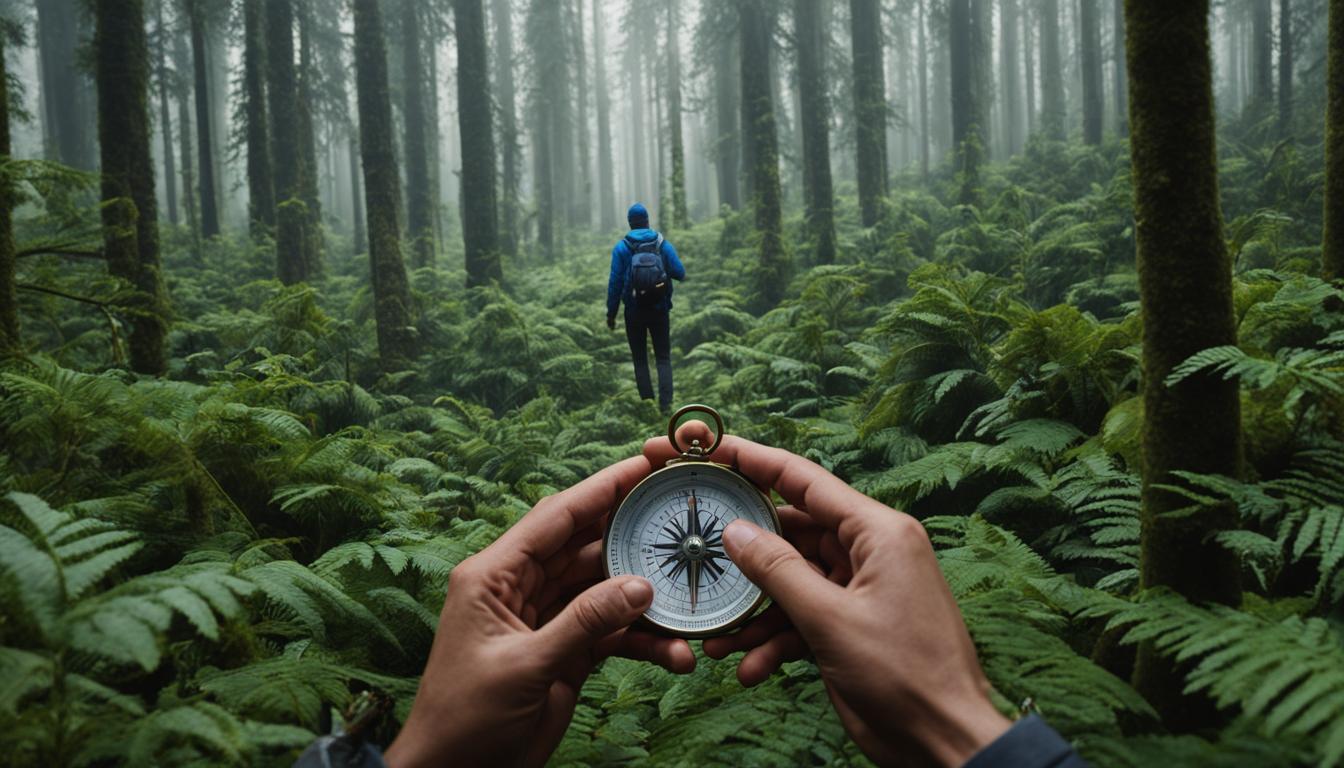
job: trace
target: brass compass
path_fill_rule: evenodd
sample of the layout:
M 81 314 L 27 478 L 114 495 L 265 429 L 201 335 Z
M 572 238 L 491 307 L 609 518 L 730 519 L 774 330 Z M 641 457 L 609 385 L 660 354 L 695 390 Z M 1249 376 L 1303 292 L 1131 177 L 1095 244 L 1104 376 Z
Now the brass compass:
M 679 455 L 634 487 L 611 517 L 604 538 L 604 568 L 608 577 L 630 574 L 644 577 L 654 585 L 654 599 L 644 618 L 651 624 L 667 633 L 689 638 L 725 633 L 749 618 L 765 600 L 765 596 L 726 555 L 722 539 L 724 528 L 739 517 L 777 534 L 780 530 L 778 513 L 768 496 L 732 467 L 709 460 L 723 439 L 724 427 L 720 414 L 708 405 L 690 404 L 676 411 L 669 422 L 668 439 Z M 716 430 L 714 442 L 706 449 L 696 440 L 683 449 L 675 434 L 680 418 L 697 411 L 712 417 Z

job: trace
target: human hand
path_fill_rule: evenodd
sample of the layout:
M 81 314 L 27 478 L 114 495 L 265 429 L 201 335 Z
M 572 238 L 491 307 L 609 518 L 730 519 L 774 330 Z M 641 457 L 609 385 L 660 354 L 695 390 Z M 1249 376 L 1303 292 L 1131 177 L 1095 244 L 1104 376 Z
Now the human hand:
M 726 435 L 712 458 L 733 466 L 763 488 L 774 488 L 790 504 L 779 509 L 787 540 L 740 520 L 729 525 L 723 537 L 728 555 L 775 603 L 736 633 L 703 641 L 704 652 L 715 659 L 747 650 L 738 667 L 738 679 L 747 687 L 763 681 L 785 662 L 813 653 L 830 697 L 850 737 L 877 764 L 910 763 L 960 765 L 1006 730 L 1010 722 L 995 710 L 988 698 L 989 686 L 964 623 L 923 527 L 914 519 L 865 496 L 814 463 L 792 453 Z M 665 437 L 647 441 L 643 453 L 655 468 L 675 454 Z M 690 421 L 679 429 L 679 442 L 712 438 L 704 424 Z
M 609 330 L 615 330 L 615 315 L 609 315 L 606 320 L 606 323 Z
M 426 765 L 541 765 L 559 743 L 571 719 L 582 684 L 598 662 L 611 654 L 649 661 L 683 674 L 695 668 L 695 658 L 687 642 L 629 628 L 652 602 L 652 584 L 636 576 L 602 580 L 602 533 L 604 518 L 653 467 L 641 456 L 620 462 L 541 502 L 494 543 L 461 563 L 452 572 L 439 626 L 411 713 L 385 757 L 390 768 Z

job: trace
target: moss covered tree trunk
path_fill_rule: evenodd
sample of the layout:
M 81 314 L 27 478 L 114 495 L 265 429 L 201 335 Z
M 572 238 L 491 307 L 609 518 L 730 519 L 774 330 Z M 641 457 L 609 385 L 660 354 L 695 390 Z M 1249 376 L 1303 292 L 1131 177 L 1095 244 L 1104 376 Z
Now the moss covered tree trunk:
M 258 239 L 272 231 L 275 225 L 275 203 L 265 86 L 266 80 L 266 58 L 261 0 L 244 0 L 243 89 L 248 190 L 249 194 L 249 226 L 253 237 Z
M 881 200 L 887 190 L 886 108 L 881 35 L 882 24 L 880 3 L 876 0 L 850 0 L 851 19 L 856 165 L 862 224 L 867 227 L 876 224 L 881 211 Z
M 293 16 L 292 0 L 267 0 L 266 36 L 267 46 L 268 101 L 274 168 L 274 186 L 276 201 L 276 242 L 277 276 L 284 284 L 293 284 L 308 279 L 305 255 L 307 212 L 301 196 L 298 102 L 298 91 L 294 61 Z
M 1082 81 L 1083 139 L 1089 145 L 1098 145 L 1102 142 L 1104 101 L 1101 53 L 1099 0 L 1079 0 L 1081 37 L 1080 52 Z
M 304 279 L 311 280 L 320 276 L 323 270 L 322 257 L 324 247 L 321 223 L 321 204 L 318 189 L 318 173 L 316 155 L 316 137 L 313 119 L 315 99 L 312 87 L 315 66 L 309 31 L 312 24 L 312 5 L 305 3 L 299 16 L 300 64 L 297 85 L 296 121 L 299 152 L 299 193 L 305 215 L 303 241 Z
M 147 106 L 149 62 L 142 0 L 101 0 L 95 6 L 95 66 L 98 103 L 98 130 L 101 153 L 101 188 L 105 251 L 110 273 L 132 283 L 138 291 L 138 312 L 131 318 L 130 357 L 133 370 L 157 376 L 165 371 L 166 306 L 160 272 L 155 181 L 150 146 L 150 124 Z
M 400 182 L 394 151 L 394 132 L 388 83 L 386 54 L 379 0 L 355 0 L 353 4 L 357 96 L 368 227 L 371 281 L 374 295 L 378 345 L 383 371 L 405 370 L 414 354 L 414 333 L 409 286 L 402 257 L 399 228 Z
M 683 228 L 689 225 L 686 189 L 685 155 L 682 125 L 682 113 L 681 63 L 679 37 L 677 29 L 681 23 L 678 0 L 668 0 L 667 13 L 668 59 L 668 113 L 670 156 L 670 166 L 671 227 Z
M 498 243 L 499 226 L 496 203 L 496 159 L 488 75 L 488 60 L 482 0 L 456 0 L 454 16 L 458 58 L 458 107 L 461 153 L 461 210 L 466 269 L 467 287 L 503 281 Z
M 610 120 L 611 106 L 605 62 L 603 36 L 603 23 L 599 0 L 592 0 L 593 47 L 599 54 L 595 58 L 596 100 L 598 139 L 598 197 L 600 209 L 598 220 L 603 231 L 611 231 L 619 226 L 615 198 L 615 177 Z
M 1330 0 L 1327 39 L 1327 98 L 1325 140 L 1326 177 L 1324 209 L 1323 276 L 1331 280 L 1344 279 L 1344 0 Z
M 557 126 L 565 119 L 561 104 L 567 100 L 567 78 L 564 71 L 567 67 L 563 39 L 552 33 L 563 24 L 559 3 L 554 0 L 533 0 L 527 15 L 527 42 L 536 61 L 537 86 L 531 94 L 534 196 L 537 213 L 537 231 L 539 248 L 548 260 L 557 256 L 556 229 L 557 193 L 564 179 L 559 158 L 571 149 L 562 144 Z M 638 117 L 642 112 L 637 110 L 632 113 Z
M 520 165 L 519 160 L 520 153 L 514 70 L 515 64 L 513 38 L 514 19 L 510 0 L 492 0 L 491 13 L 495 32 L 493 41 L 495 88 L 499 107 L 500 173 L 500 195 L 498 213 L 500 228 L 499 247 L 503 254 L 516 256 L 521 215 L 519 200 Z M 599 109 L 604 103 L 604 93 L 599 89 Z M 602 57 L 598 56 L 599 77 L 602 78 Z
M 829 139 L 830 110 L 828 101 L 826 29 L 824 24 L 821 3 L 816 0 L 795 0 L 794 13 L 802 142 L 804 199 L 807 229 L 818 264 L 834 262 L 836 251 Z
M 410 246 L 412 264 L 418 268 L 431 266 L 434 260 L 433 222 L 428 167 L 428 151 L 424 97 L 425 74 L 424 67 L 425 54 L 420 41 L 421 19 L 417 11 L 419 0 L 400 0 L 400 23 L 402 59 L 403 131 L 403 149 L 405 158 L 407 239 Z M 464 75 L 459 68 L 459 92 Z M 465 164 L 471 160 L 463 154 L 464 172 Z M 470 201 L 464 198 L 464 206 Z
M 1059 0 L 1043 0 L 1040 11 L 1041 99 L 1042 103 L 1041 122 L 1043 132 L 1049 139 L 1062 140 L 1065 136 L 1065 110 L 1059 30 Z
M 16 281 L 17 263 L 13 233 L 12 216 L 14 205 L 13 185 L 8 174 L 0 175 L 0 355 L 22 351 L 22 346 L 17 308 Z M 9 121 L 8 69 L 6 58 L 6 36 L 0 32 L 0 163 L 11 159 L 11 145 Z
M 1176 470 L 1237 476 L 1241 466 L 1238 385 L 1217 375 L 1193 376 L 1172 387 L 1164 382 L 1174 368 L 1195 353 L 1211 347 L 1236 343 L 1230 263 L 1223 236 L 1217 179 L 1207 0 L 1173 3 L 1156 0 L 1126 0 L 1126 16 L 1137 248 L 1143 328 L 1143 394 L 1144 400 L 1142 521 L 1140 573 L 1143 588 L 1168 587 L 1193 600 L 1235 604 L 1241 599 L 1236 558 L 1210 540 L 1211 534 L 1232 525 L 1236 510 L 1224 507 L 1172 519 L 1162 515 L 1187 505 L 1188 501 L 1156 486 L 1173 482 Z M 1203 700 L 1182 695 L 1183 678 L 1170 661 L 1141 646 L 1135 673 L 1135 685 L 1162 714 L 1164 724 L 1181 731 L 1207 726 L 1213 710 Z
M 212 130 L 206 49 L 204 9 L 201 0 L 188 0 L 186 6 L 190 30 L 194 86 L 193 90 L 197 133 L 199 194 L 201 221 L 201 235 L 207 238 L 217 236 L 220 232 L 218 209 L 215 193 L 215 171 L 212 147 Z
M 764 310 L 774 307 L 783 295 L 789 278 L 788 259 L 783 240 L 779 164 L 770 67 L 771 25 L 766 0 L 738 0 L 741 61 L 741 91 L 743 103 L 743 141 L 750 147 L 751 202 L 757 230 L 759 259 L 755 277 L 758 308 Z

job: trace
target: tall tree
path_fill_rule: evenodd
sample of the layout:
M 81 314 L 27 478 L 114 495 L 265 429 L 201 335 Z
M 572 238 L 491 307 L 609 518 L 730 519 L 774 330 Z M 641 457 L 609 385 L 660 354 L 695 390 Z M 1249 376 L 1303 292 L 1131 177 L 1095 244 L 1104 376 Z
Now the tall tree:
M 414 354 L 414 332 L 409 285 L 402 257 L 399 227 L 400 184 L 394 149 L 394 132 L 388 83 L 387 58 L 379 0 L 354 0 L 353 9 L 358 111 L 368 225 L 371 282 L 373 288 L 378 345 L 382 369 L 387 372 L 405 370 Z
M 82 170 L 93 170 L 97 163 L 97 153 L 91 127 L 93 120 L 93 95 L 87 76 L 79 64 L 81 40 L 87 29 L 82 10 L 83 0 L 36 0 L 37 31 L 46 153 L 47 157 Z
M 569 37 L 571 41 L 571 55 L 575 65 L 576 79 L 576 112 L 575 125 L 577 130 L 576 143 L 579 173 L 574 182 L 579 223 L 585 226 L 592 226 L 592 199 L 593 195 L 591 145 L 589 118 L 589 91 L 587 59 L 589 49 L 584 40 L 583 8 L 584 0 L 571 0 L 571 13 L 567 15 L 572 21 Z
M 277 229 L 276 242 L 277 276 L 286 285 L 308 280 L 306 255 L 308 214 L 302 199 L 299 136 L 300 128 L 296 107 L 298 99 L 293 31 L 294 18 L 292 0 L 268 0 L 266 25 L 267 41 L 268 102 L 271 132 Z
M 918 8 L 917 18 L 918 28 L 917 38 L 919 52 L 917 64 L 918 68 L 918 89 L 920 124 L 920 161 L 921 175 L 926 179 L 929 173 L 931 148 L 930 123 L 931 106 L 929 102 L 928 74 L 929 62 L 927 37 L 926 0 L 917 0 Z
M 13 232 L 12 213 L 15 203 L 13 185 L 7 175 L 0 175 L 0 355 L 22 351 L 19 319 L 17 310 L 16 277 L 17 260 Z M 7 161 L 12 157 L 9 115 L 8 70 L 6 55 L 8 31 L 5 23 L 0 23 L 0 160 Z
M 363 252 L 368 248 L 366 220 L 360 170 L 359 131 L 353 120 L 348 124 L 348 156 L 351 185 L 352 216 L 353 222 L 352 245 L 355 256 Z
M 714 152 L 719 202 L 733 210 L 741 209 L 741 183 L 742 164 L 738 109 L 740 78 L 734 78 L 732 74 L 738 70 L 738 53 L 737 40 L 726 34 L 717 47 L 717 60 L 714 68 L 715 86 L 715 125 L 716 135 Z
M 605 62 L 605 47 L 603 41 L 603 24 L 599 0 L 592 0 L 593 45 L 595 53 L 596 100 L 598 136 L 598 179 L 600 212 L 598 220 L 603 231 L 614 230 L 618 225 L 614 184 L 615 180 L 610 119 L 610 96 L 608 92 Z
M 137 290 L 140 307 L 132 319 L 130 358 L 134 371 L 155 375 L 165 372 L 166 307 L 160 272 L 156 193 L 150 143 L 151 130 L 147 106 L 149 61 L 142 0 L 101 0 L 95 6 L 94 54 L 98 103 L 98 129 L 101 152 L 101 188 L 105 251 L 110 273 L 130 282 Z
M 482 0 L 455 0 L 455 28 L 458 58 L 458 109 L 462 163 L 461 184 L 462 228 L 465 248 L 466 280 L 468 286 L 487 284 L 492 281 L 503 282 L 497 239 L 499 229 L 496 206 L 495 152 L 488 75 L 488 60 Z
M 881 199 L 887 192 L 886 108 L 881 35 L 882 24 L 879 0 L 850 0 L 851 20 L 855 135 L 857 158 L 856 164 L 862 223 L 864 227 L 876 225 L 880 212 Z
M 1294 66 L 1292 15 L 1291 0 L 1279 0 L 1279 48 L 1278 71 L 1278 125 L 1280 138 L 1286 138 L 1292 135 L 1293 70 Z
M 1060 45 L 1059 16 L 1059 0 L 1043 0 L 1040 10 L 1040 25 L 1041 117 L 1042 128 L 1047 138 L 1061 140 L 1065 137 L 1065 106 L 1062 63 Z
M 1323 258 L 1323 273 L 1326 279 L 1344 279 L 1344 0 L 1329 0 L 1327 43 L 1327 98 L 1325 140 L 1325 174 Z
M 826 74 L 828 29 L 824 23 L 823 0 L 795 0 L 794 13 L 803 158 L 803 184 L 807 230 L 815 251 L 815 260 L 820 263 L 831 263 L 835 260 L 836 248 L 833 209 L 832 179 L 830 166 L 828 85 Z
M 773 103 L 769 50 L 772 41 L 768 0 L 738 0 L 741 63 L 740 72 L 743 109 L 743 137 L 750 159 L 751 200 L 759 243 L 759 266 L 755 272 L 757 296 L 761 310 L 776 306 L 782 296 L 788 280 L 788 258 L 783 242 L 778 150 Z
M 1191 516 L 1166 515 L 1189 504 L 1185 498 L 1162 488 L 1176 470 L 1237 476 L 1241 465 L 1238 384 L 1214 373 L 1190 377 L 1172 386 L 1166 380 L 1176 366 L 1203 349 L 1237 343 L 1230 266 L 1219 205 L 1207 0 L 1170 3 L 1153 0 L 1126 0 L 1127 58 L 1131 91 L 1129 102 L 1138 266 L 1143 324 L 1142 366 L 1144 408 L 1140 576 L 1143 588 L 1168 587 L 1193 600 L 1234 604 L 1241 598 L 1237 557 L 1213 541 L 1212 534 L 1232 524 L 1236 510 L 1226 506 Z M 1147 645 L 1141 648 L 1135 675 L 1137 687 L 1176 730 L 1199 726 L 1205 708 L 1182 696 L 1183 677 Z
M 527 34 L 528 46 L 536 58 L 536 82 L 530 93 L 533 121 L 533 174 L 538 227 L 538 242 L 543 253 L 549 260 L 557 255 L 555 232 L 557 201 L 556 190 L 564 177 L 562 165 L 556 158 L 571 149 L 561 142 L 558 127 L 567 117 L 567 111 L 560 108 L 568 100 L 566 52 L 563 37 L 553 34 L 563 23 L 559 4 L 553 0 L 532 0 L 527 19 Z M 637 116 L 641 111 L 632 110 Z
M 315 100 L 312 84 L 317 72 L 310 35 L 313 7 L 310 1 L 300 3 L 298 16 L 299 38 L 299 76 L 297 80 L 296 124 L 299 153 L 299 171 L 298 190 L 304 212 L 303 251 L 305 279 L 312 280 L 321 274 L 323 245 L 316 151 L 316 136 L 313 119 Z
M 1018 50 L 1017 39 L 1017 9 L 1015 0 L 1002 0 L 1000 8 L 1000 66 L 1003 130 L 1003 137 L 1006 154 L 1010 155 L 1016 153 L 1021 147 L 1019 108 Z
M 174 61 L 176 72 L 176 99 L 178 107 L 179 164 L 181 168 L 183 204 L 186 222 L 192 243 L 192 254 L 198 262 L 202 258 L 195 178 L 195 164 L 196 160 L 192 137 L 191 100 L 192 82 L 185 74 L 190 66 L 191 57 L 185 34 L 175 34 L 174 39 Z
M 1124 19 L 1124 0 L 1113 0 L 1113 60 L 1114 64 L 1113 89 L 1113 106 L 1116 124 L 1115 129 L 1117 137 L 1123 138 L 1128 135 L 1127 105 L 1127 86 L 1124 47 L 1125 32 Z
M 261 0 L 243 0 L 244 32 L 243 49 L 243 91 L 249 201 L 249 226 L 254 239 L 270 233 L 275 225 L 275 192 L 272 172 L 270 139 L 265 88 L 266 78 L 265 48 Z
M 1268 110 L 1273 97 L 1273 80 L 1272 57 L 1273 41 L 1271 17 L 1273 0 L 1251 0 L 1251 27 L 1252 45 L 1251 76 L 1251 91 L 1250 104 L 1258 110 Z
M 1086 144 L 1099 145 L 1102 139 L 1104 103 L 1100 33 L 1100 17 L 1097 4 L 1100 0 L 1079 0 L 1081 36 L 1079 41 L 1082 81 L 1083 135 Z
M 429 185 L 428 162 L 429 150 L 426 134 L 426 118 L 423 95 L 425 78 L 424 65 L 425 55 L 420 42 L 421 19 L 417 9 L 422 3 L 417 0 L 401 0 L 400 8 L 402 63 L 403 127 L 403 150 L 405 155 L 407 236 L 412 252 L 412 262 L 416 268 L 431 266 L 434 258 L 433 224 Z M 463 75 L 460 70 L 458 77 L 460 92 Z M 460 115 L 466 111 L 459 108 Z
M 983 40 L 977 28 L 977 13 L 972 0 L 949 0 L 948 15 L 953 147 L 956 154 L 960 180 L 959 202 L 968 205 L 979 204 L 979 168 L 986 141 L 984 102 L 979 84 L 978 49 Z
M 197 133 L 199 193 L 201 220 L 201 235 L 207 238 L 220 234 L 218 209 L 215 194 L 215 169 L 212 149 L 210 103 L 205 32 L 205 9 L 201 0 L 185 0 L 186 14 L 190 29 L 194 86 L 193 90 Z
M 164 167 L 165 197 L 167 202 L 169 222 L 175 226 L 178 222 L 178 209 L 175 160 L 172 136 L 172 123 L 169 103 L 170 77 L 166 63 L 167 59 L 166 51 L 171 35 L 166 26 L 164 16 L 164 10 L 167 0 L 156 0 L 155 6 L 156 18 L 154 51 L 156 60 L 155 74 L 158 88 L 160 132 L 162 141 L 162 156 Z
M 689 215 L 687 209 L 685 174 L 685 153 L 683 141 L 680 43 L 677 31 L 681 23 L 678 0 L 666 0 L 667 4 L 668 68 L 668 114 L 670 157 L 670 182 L 671 212 L 670 223 L 673 228 L 683 228 L 689 225 Z
M 517 229 L 520 225 L 519 186 L 521 168 L 519 162 L 519 133 L 517 117 L 514 70 L 513 35 L 514 18 L 510 0 L 492 0 L 492 13 L 494 25 L 495 75 L 496 96 L 499 104 L 500 120 L 499 132 L 501 147 L 501 193 L 499 215 L 502 220 L 499 240 L 501 250 L 511 256 L 517 255 Z M 602 108 L 607 102 L 604 72 L 601 68 L 602 56 L 599 54 L 599 118 L 603 116 Z M 608 132 L 607 157 L 610 158 L 610 138 Z M 603 51 L 599 44 L 596 50 Z

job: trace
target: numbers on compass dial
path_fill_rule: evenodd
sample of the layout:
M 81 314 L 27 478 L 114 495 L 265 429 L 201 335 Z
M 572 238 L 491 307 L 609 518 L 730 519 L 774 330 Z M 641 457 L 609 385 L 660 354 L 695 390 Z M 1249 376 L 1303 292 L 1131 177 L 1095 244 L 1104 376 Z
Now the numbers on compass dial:
M 769 501 L 746 480 L 731 470 L 711 465 L 675 465 L 652 475 L 630 494 L 610 522 L 606 542 L 606 568 L 611 575 L 634 574 L 651 580 L 656 596 L 645 618 L 665 629 L 691 636 L 720 632 L 753 611 L 762 600 L 761 593 L 728 558 L 723 546 L 723 530 L 734 520 L 743 518 L 769 530 L 777 530 L 777 516 Z

